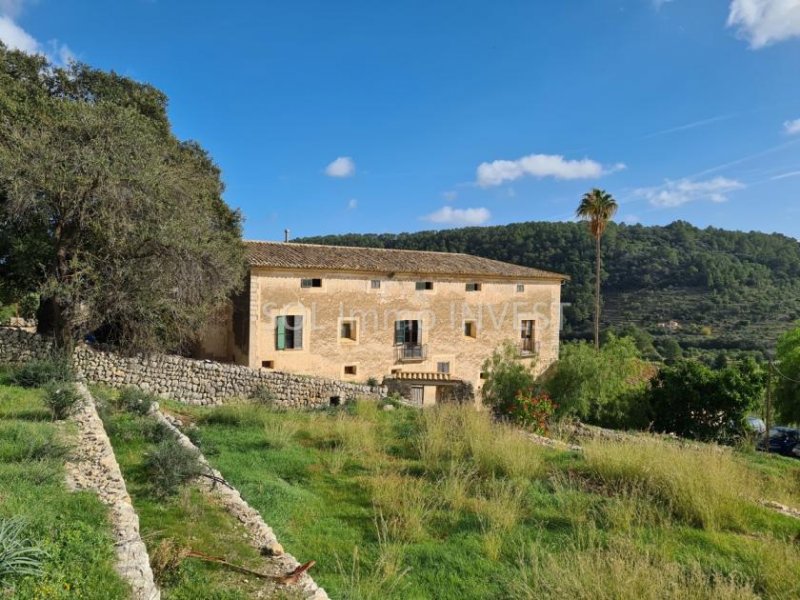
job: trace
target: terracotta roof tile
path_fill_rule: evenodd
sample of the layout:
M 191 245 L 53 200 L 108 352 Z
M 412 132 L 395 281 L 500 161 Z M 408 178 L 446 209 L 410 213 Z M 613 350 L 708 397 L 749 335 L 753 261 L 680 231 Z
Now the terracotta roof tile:
M 295 269 L 341 270 L 396 273 L 413 273 L 437 275 L 481 276 L 506 278 L 541 279 L 569 279 L 566 275 L 460 253 L 318 245 L 313 244 L 247 241 L 246 245 L 250 266 Z

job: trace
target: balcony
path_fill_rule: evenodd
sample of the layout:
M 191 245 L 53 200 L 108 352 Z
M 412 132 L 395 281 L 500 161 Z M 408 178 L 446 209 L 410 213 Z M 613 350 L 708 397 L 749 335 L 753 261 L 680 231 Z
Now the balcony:
M 425 360 L 427 357 L 427 345 L 404 343 L 396 346 L 396 359 L 400 362 L 417 362 Z
M 541 343 L 530 338 L 523 338 L 520 342 L 519 346 L 519 350 L 520 356 L 527 357 L 537 355 L 540 353 L 540 349 Z

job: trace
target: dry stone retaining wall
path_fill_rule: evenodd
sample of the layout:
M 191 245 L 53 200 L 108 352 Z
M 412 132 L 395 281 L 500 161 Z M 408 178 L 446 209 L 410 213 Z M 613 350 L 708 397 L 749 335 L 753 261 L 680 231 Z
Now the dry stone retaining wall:
M 242 523 L 246 529 L 250 543 L 264 555 L 272 557 L 272 566 L 277 569 L 276 575 L 285 575 L 301 565 L 293 556 L 284 552 L 273 531 L 264 521 L 259 512 L 249 505 L 235 488 L 224 485 L 201 476 L 196 482 L 209 493 L 214 494 L 224 508 Z M 154 403 L 153 412 L 154 416 L 174 433 L 180 444 L 199 453 L 199 460 L 215 478 L 224 481 L 222 474 L 211 466 L 199 450 L 179 428 L 182 424 L 179 420 L 163 414 Z M 297 585 L 304 598 L 311 600 L 328 600 L 328 596 L 324 589 L 320 588 L 308 574 L 304 574 Z
M 333 402 L 345 402 L 363 397 L 378 398 L 386 394 L 385 388 L 354 384 L 331 379 L 252 369 L 244 366 L 189 359 L 177 356 L 161 355 L 127 357 L 81 344 L 75 350 L 74 361 L 77 369 L 87 381 L 117 387 L 134 386 L 161 396 L 190 404 L 218 404 L 232 397 L 248 398 L 262 388 L 269 390 L 276 406 L 290 408 L 327 406 Z M 48 340 L 20 329 L 0 328 L 0 363 L 20 363 L 47 357 L 52 347 Z
M 140 536 L 138 517 L 134 509 L 110 442 L 91 396 L 83 384 L 77 384 L 82 398 L 69 416 L 78 425 L 78 448 L 66 464 L 68 486 L 72 489 L 84 489 L 96 492 L 99 498 L 109 509 L 117 556 L 117 571 L 130 584 L 133 600 L 160 600 L 160 593 L 155 583 L 146 547 Z

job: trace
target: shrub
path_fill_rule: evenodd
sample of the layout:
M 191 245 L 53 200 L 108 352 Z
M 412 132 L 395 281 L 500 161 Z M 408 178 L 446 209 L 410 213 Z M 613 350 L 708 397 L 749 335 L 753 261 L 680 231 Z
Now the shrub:
M 23 576 L 39 576 L 42 572 L 42 563 L 46 556 L 45 552 L 24 536 L 24 523 L 19 519 L 0 518 L 0 585 L 7 583 L 12 578 Z
M 784 334 L 778 341 L 777 356 L 779 363 L 780 374 L 777 378 L 777 391 L 775 399 L 775 407 L 778 414 L 785 422 L 800 424 L 800 382 L 800 343 L 800 322 L 794 329 Z
M 730 441 L 730 424 L 738 426 L 750 410 L 757 405 L 764 393 L 764 371 L 751 359 L 739 365 L 732 365 L 720 370 L 714 370 L 696 361 L 680 361 L 673 366 L 665 367 L 653 379 L 649 395 L 653 413 L 653 426 L 658 431 L 674 433 L 680 436 L 703 440 Z
M 534 393 L 530 391 L 520 391 L 517 395 L 516 400 L 510 408 L 508 415 L 511 419 L 536 433 L 542 434 L 546 434 L 548 429 L 548 424 L 555 411 L 556 406 L 548 394 L 544 392 Z
M 535 378 L 531 368 L 519 360 L 519 354 L 515 346 L 508 341 L 494 351 L 491 357 L 484 362 L 482 369 L 487 375 L 482 391 L 483 404 L 491 407 L 496 415 L 505 416 L 510 414 L 520 392 L 527 393 L 534 388 Z
M 123 410 L 144 416 L 149 413 L 153 404 L 156 400 L 155 396 L 149 393 L 134 387 L 126 387 L 120 393 L 118 400 L 118 404 Z
M 25 388 L 40 387 L 52 382 L 63 382 L 72 381 L 74 378 L 71 362 L 68 357 L 60 356 L 54 356 L 50 358 L 32 361 L 25 364 L 14 369 L 11 374 L 11 383 Z
M 52 432 L 52 427 L 44 424 L 37 424 L 17 422 L 8 422 L 0 421 L 0 463 L 41 461 L 48 459 L 62 459 L 69 453 L 69 446 L 62 440 L 54 436 Z
M 377 378 L 375 377 L 369 377 L 366 381 L 366 385 L 373 388 L 378 386 L 379 382 Z
M 81 396 L 73 384 L 65 382 L 51 382 L 45 386 L 45 403 L 51 412 L 54 420 L 58 420 L 66 418 L 72 408 L 81 398 Z
M 205 474 L 206 470 L 199 460 L 199 453 L 194 449 L 185 447 L 173 437 L 165 439 L 158 444 L 155 449 L 147 454 L 144 464 L 156 496 L 173 496 L 183 484 L 201 475 Z

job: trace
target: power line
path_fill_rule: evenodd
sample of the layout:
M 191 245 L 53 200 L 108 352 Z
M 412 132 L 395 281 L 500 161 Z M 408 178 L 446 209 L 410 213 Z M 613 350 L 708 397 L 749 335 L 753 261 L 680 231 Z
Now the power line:
M 795 383 L 800 384 L 800 381 L 791 378 L 783 374 L 773 363 L 773 368 L 778 375 L 779 375 L 786 380 Z

